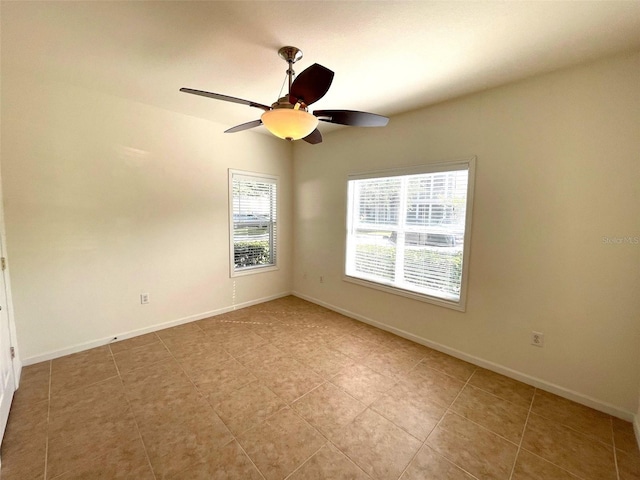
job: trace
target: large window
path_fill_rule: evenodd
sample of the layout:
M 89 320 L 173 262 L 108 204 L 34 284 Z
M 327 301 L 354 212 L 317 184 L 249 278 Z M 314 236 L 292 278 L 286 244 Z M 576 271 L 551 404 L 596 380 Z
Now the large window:
M 348 199 L 345 280 L 461 310 L 465 310 L 466 283 L 469 249 L 473 179 L 475 158 L 466 161 L 429 165 L 398 170 L 352 175 L 348 177 Z
M 259 272 L 275 269 L 277 262 L 277 189 L 278 179 L 274 176 L 229 170 L 230 238 L 231 276 L 242 274 Z

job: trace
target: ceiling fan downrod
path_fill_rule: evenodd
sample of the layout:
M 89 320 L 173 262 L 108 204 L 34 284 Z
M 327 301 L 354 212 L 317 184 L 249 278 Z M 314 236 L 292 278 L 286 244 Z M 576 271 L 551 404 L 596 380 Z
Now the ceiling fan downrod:
M 288 68 L 286 72 L 288 76 L 288 93 L 291 92 L 291 88 L 293 81 L 293 77 L 295 73 L 293 69 L 293 64 L 299 60 L 303 58 L 303 52 L 296 47 L 290 46 L 284 46 L 278 50 L 278 55 L 288 63 Z

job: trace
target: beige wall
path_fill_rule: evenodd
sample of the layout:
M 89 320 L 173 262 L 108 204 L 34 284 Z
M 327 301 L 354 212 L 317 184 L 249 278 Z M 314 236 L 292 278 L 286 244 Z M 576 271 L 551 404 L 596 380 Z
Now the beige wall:
M 532 79 L 393 118 L 387 129 L 345 129 L 325 135 L 325 143 L 313 147 L 297 141 L 292 153 L 289 144 L 259 134 L 222 135 L 223 126 L 117 98 L 3 70 L 1 158 L 8 248 L 20 352 L 26 361 L 94 345 L 114 335 L 146 331 L 165 323 L 186 320 L 285 293 L 293 289 L 302 295 L 405 332 L 461 354 L 623 414 L 637 411 L 640 372 L 638 348 L 640 305 L 638 298 L 640 245 L 603 243 L 602 237 L 639 236 L 640 134 L 640 54 L 633 54 Z M 468 304 L 465 314 L 343 282 L 346 177 L 347 173 L 468 157 L 477 155 Z M 281 175 L 280 271 L 232 279 L 228 275 L 227 171 L 229 167 Z M 529 331 L 544 331 L 546 344 L 542 349 L 529 346 Z M 139 305 L 139 293 L 150 292 L 151 304 Z
M 603 237 L 640 237 L 640 53 L 635 53 L 527 80 L 393 118 L 386 129 L 344 129 L 328 135 L 321 146 L 294 145 L 294 216 L 296 225 L 294 247 L 294 291 L 306 297 L 405 332 L 579 400 L 630 418 L 637 409 L 640 321 L 640 244 L 605 244 Z M 463 313 L 344 282 L 343 273 L 347 174 L 357 172 L 464 158 L 477 156 L 467 311 Z M 531 330 L 544 332 L 546 344 L 542 349 L 528 345 Z M 381 86 L 381 94 L 391 93 L 393 85 Z
M 28 361 L 92 346 L 118 334 L 145 331 L 164 323 L 191 319 L 241 304 L 287 293 L 291 291 L 291 148 L 285 142 L 251 132 L 234 135 L 223 135 L 224 126 L 70 86 L 36 80 L 32 76 L 3 71 L 2 90 L 2 171 L 9 259 L 11 269 L 18 338 L 23 360 Z M 232 168 L 280 175 L 280 271 L 229 279 L 228 207 L 227 168 Z M 139 294 L 148 291 L 151 304 L 140 305 Z

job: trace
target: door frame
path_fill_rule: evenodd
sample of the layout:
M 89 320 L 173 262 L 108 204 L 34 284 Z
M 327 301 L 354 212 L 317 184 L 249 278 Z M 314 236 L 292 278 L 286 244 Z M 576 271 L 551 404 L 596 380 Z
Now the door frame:
M 9 347 L 13 348 L 12 371 L 13 376 L 14 392 L 10 392 L 11 400 L 15 391 L 19 386 L 22 368 L 17 341 L 14 317 L 13 301 L 12 300 L 10 278 L 7 252 L 6 247 L 6 234 L 5 230 L 2 185 L 1 170 L 0 171 L 0 257 L 4 259 L 4 269 L 0 267 L 0 275 L 3 276 L 6 301 L 6 306 L 4 306 L 8 319 L 9 341 Z M 0 443 L 1 445 L 6 425 L 6 417 L 0 420 Z

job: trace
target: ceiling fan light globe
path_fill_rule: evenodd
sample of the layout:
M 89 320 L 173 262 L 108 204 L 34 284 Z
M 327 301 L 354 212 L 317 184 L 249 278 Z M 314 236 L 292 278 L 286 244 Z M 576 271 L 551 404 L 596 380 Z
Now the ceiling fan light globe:
M 303 110 L 288 108 L 273 109 L 262 114 L 261 119 L 264 126 L 274 135 L 282 139 L 297 140 L 306 137 L 317 128 L 318 120 L 315 116 Z

